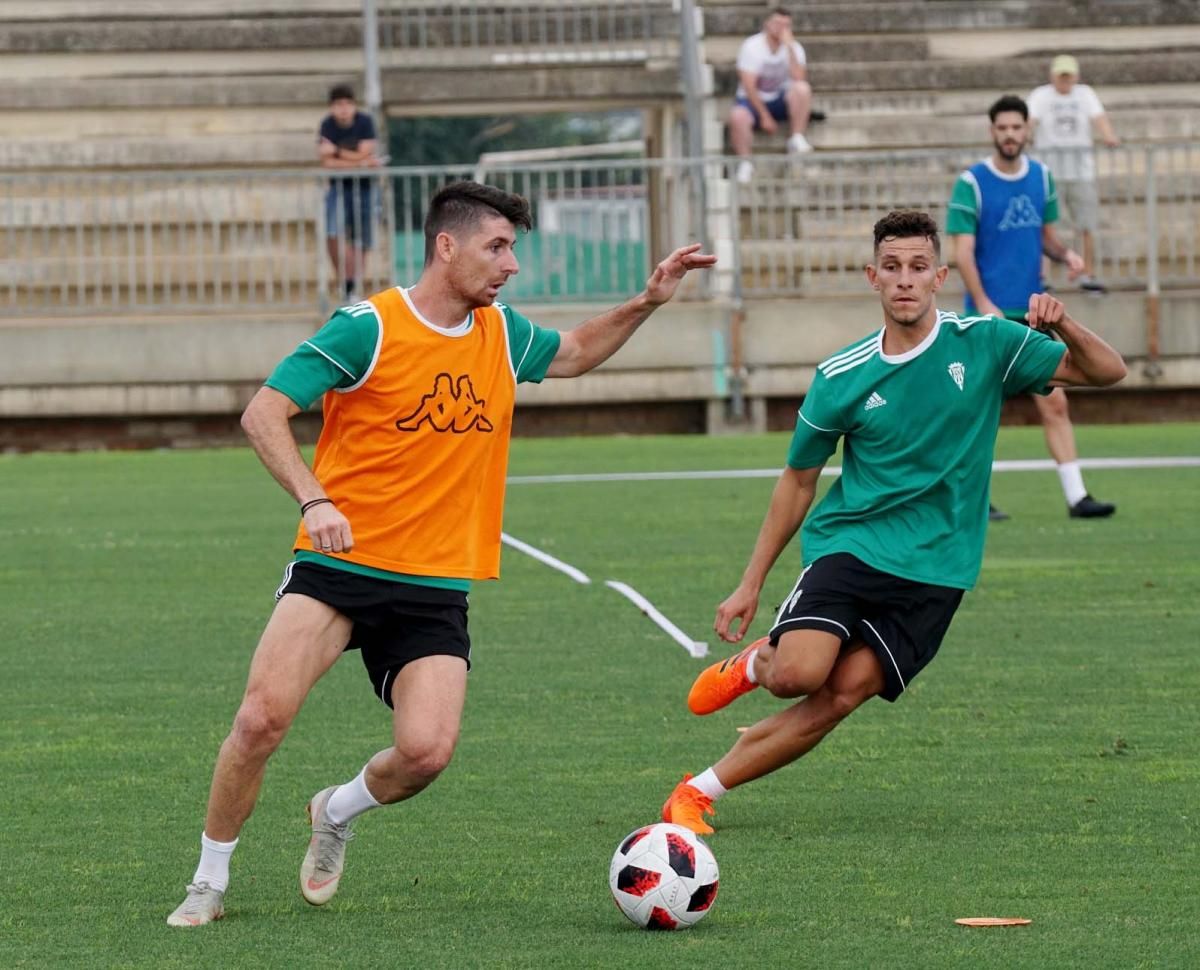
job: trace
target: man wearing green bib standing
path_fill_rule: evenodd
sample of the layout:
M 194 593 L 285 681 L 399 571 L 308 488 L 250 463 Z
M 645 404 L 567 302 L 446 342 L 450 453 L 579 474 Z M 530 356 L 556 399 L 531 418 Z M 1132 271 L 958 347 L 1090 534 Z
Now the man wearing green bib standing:
M 976 582 L 983 554 L 992 458 L 1003 399 L 1022 393 L 1047 394 L 1053 386 L 1109 386 L 1125 377 L 1125 363 L 1114 349 L 1067 314 L 1062 303 L 1048 294 L 1033 294 L 1028 304 L 1028 326 L 993 317 L 963 317 L 936 308 L 935 296 L 947 277 L 935 221 L 923 212 L 891 212 L 874 226 L 874 263 L 866 267 L 866 279 L 881 296 L 884 327 L 822 361 L 802 404 L 787 459 L 740 585 L 718 608 L 714 629 L 726 642 L 739 642 L 750 628 L 767 573 L 801 527 L 803 570 L 779 611 L 767 636 L 702 672 L 690 691 L 688 705 L 695 714 L 710 714 L 760 685 L 779 698 L 802 700 L 749 728 L 726 755 L 697 777 L 685 776 L 663 807 L 663 818 L 704 834 L 713 831 L 703 817 L 726 791 L 776 770 L 804 755 L 856 708 L 875 695 L 894 702 L 936 653 L 963 595 Z M 809 517 L 821 469 L 843 441 L 842 473 Z

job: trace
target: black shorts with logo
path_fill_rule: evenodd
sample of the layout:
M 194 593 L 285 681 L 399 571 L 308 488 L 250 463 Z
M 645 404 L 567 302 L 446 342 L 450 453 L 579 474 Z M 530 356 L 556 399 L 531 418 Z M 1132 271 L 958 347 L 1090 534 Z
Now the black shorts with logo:
M 409 662 L 426 656 L 447 655 L 462 657 L 470 669 L 470 642 L 467 627 L 468 598 L 465 592 L 381 579 L 307 562 L 292 562 L 288 566 L 275 598 L 291 593 L 306 595 L 327 604 L 353 621 L 353 627 L 347 650 L 358 649 L 378 697 L 391 708 L 391 690 L 399 670 Z
M 816 560 L 804 569 L 782 606 L 768 637 L 775 646 L 784 632 L 807 628 L 835 634 L 845 643 L 861 640 L 877 655 L 886 680 L 882 698 L 894 702 L 912 680 L 935 656 L 964 594 L 960 589 L 911 581 L 875 569 L 848 553 L 836 553 Z

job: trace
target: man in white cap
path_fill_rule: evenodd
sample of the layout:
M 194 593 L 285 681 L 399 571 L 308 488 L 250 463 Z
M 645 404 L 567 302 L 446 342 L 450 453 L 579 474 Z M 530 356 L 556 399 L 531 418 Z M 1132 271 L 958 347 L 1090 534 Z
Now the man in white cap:
M 1027 100 L 1031 126 L 1034 131 L 1034 150 L 1049 166 L 1057 182 L 1060 200 L 1064 202 L 1069 220 L 1081 234 L 1084 269 L 1080 281 L 1081 289 L 1095 293 L 1104 293 L 1106 288 L 1095 277 L 1095 250 L 1094 235 L 1098 228 L 1099 210 L 1095 160 L 1092 148 L 1094 127 L 1106 146 L 1115 147 L 1120 143 L 1097 95 L 1090 85 L 1079 83 L 1079 65 L 1076 57 L 1061 53 L 1053 60 L 1050 71 L 1050 82 L 1034 89 Z

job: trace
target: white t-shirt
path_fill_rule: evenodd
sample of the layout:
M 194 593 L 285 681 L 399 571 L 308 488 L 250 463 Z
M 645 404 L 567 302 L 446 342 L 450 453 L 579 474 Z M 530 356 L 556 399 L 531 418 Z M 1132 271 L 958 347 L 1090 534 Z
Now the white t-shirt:
M 790 62 L 787 48 L 782 44 L 772 53 L 765 33 L 761 32 L 746 39 L 741 46 L 736 63 L 736 70 L 750 72 L 756 75 L 756 88 L 763 102 L 771 102 L 782 96 L 790 82 Z M 792 48 L 800 65 L 804 65 L 806 61 L 803 46 L 793 41 Z M 746 98 L 744 87 L 739 83 L 736 94 L 738 98 Z
M 1092 146 L 1092 120 L 1105 112 L 1098 97 L 1089 85 L 1077 83 L 1067 95 L 1060 94 L 1052 84 L 1045 84 L 1032 91 L 1027 101 L 1031 118 L 1037 121 L 1033 146 L 1060 181 L 1081 180 L 1095 180 L 1095 164 Z

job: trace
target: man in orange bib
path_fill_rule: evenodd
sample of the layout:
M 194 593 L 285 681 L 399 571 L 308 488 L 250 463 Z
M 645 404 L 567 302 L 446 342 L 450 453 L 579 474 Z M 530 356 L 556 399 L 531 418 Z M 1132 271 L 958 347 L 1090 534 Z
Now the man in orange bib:
M 230 858 L 242 827 L 254 808 L 268 759 L 282 740 L 312 687 L 346 649 L 359 649 L 377 696 L 393 710 L 393 741 L 348 782 L 324 788 L 307 805 L 313 833 L 300 873 L 301 894 L 311 905 L 325 904 L 337 891 L 352 820 L 369 809 L 410 798 L 430 784 L 448 764 L 458 737 L 470 659 L 466 598 L 471 580 L 498 578 L 501 524 L 512 416 L 517 383 L 584 374 L 614 354 L 657 307 L 670 300 L 686 272 L 716 263 L 696 245 L 679 248 L 656 267 L 641 294 L 565 333 L 539 327 L 495 298 L 519 266 L 513 249 L 518 231 L 532 228 L 527 200 L 476 182 L 444 186 L 432 199 L 424 227 L 426 255 L 421 278 L 410 289 L 395 287 L 337 311 L 326 325 L 280 364 L 248 405 L 241 423 L 263 464 L 300 506 L 301 521 L 277 603 L 252 659 L 246 692 L 214 768 L 198 867 L 183 902 L 166 920 L 171 926 L 199 926 L 223 917 Z M 301 456 L 288 421 L 323 395 L 324 424 L 311 471 Z

